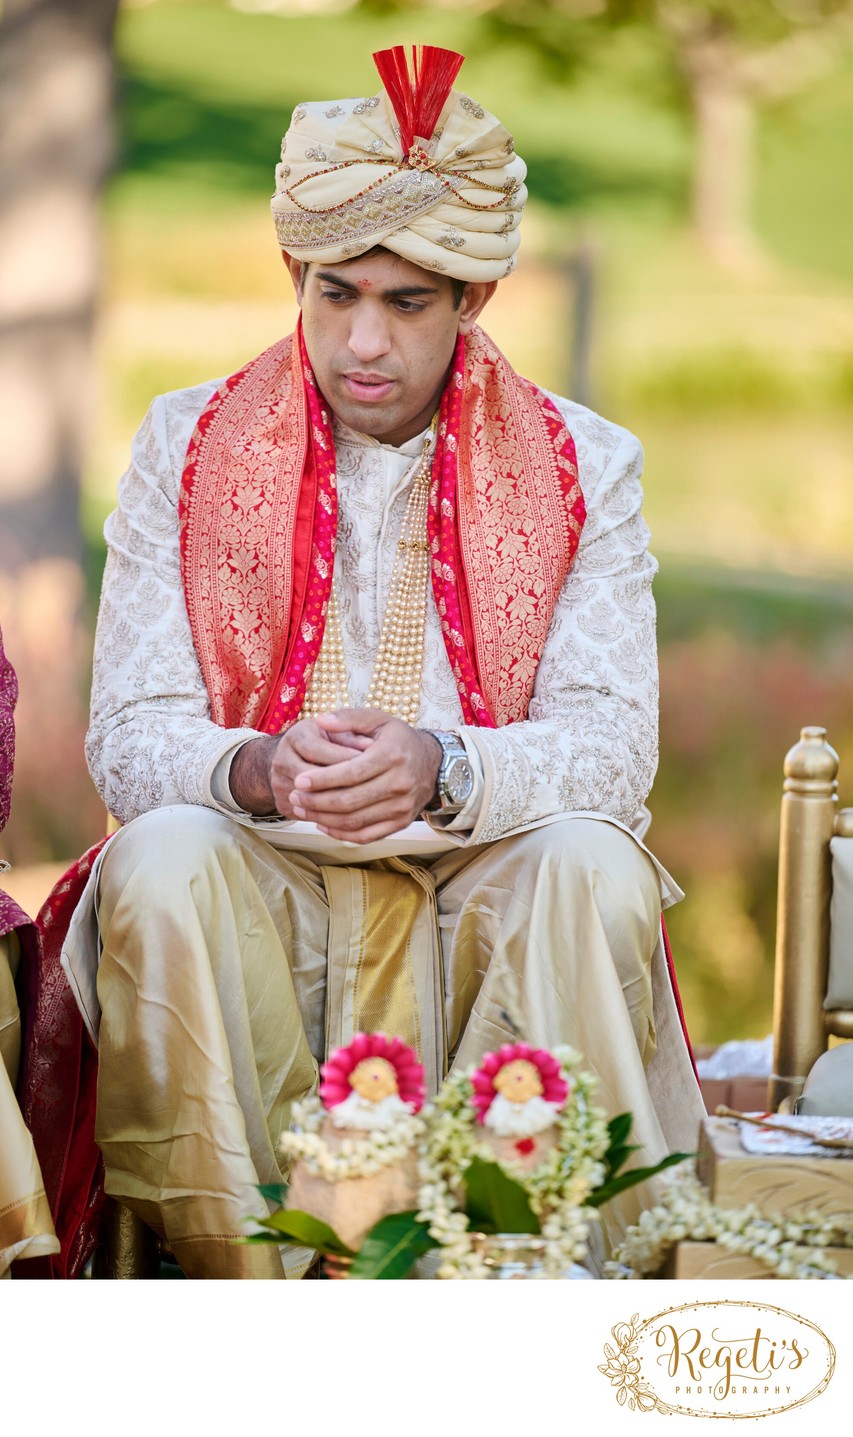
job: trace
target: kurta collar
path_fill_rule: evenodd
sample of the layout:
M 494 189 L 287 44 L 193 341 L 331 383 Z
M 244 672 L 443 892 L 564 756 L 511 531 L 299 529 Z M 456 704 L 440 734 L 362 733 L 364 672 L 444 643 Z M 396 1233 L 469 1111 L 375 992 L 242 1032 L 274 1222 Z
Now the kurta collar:
M 336 418 L 333 423 L 333 429 L 336 446 L 341 444 L 381 450 L 393 456 L 402 456 L 407 459 L 418 457 L 422 454 L 425 441 L 430 429 L 429 424 L 418 434 L 399 446 L 383 443 L 375 438 L 352 429 Z

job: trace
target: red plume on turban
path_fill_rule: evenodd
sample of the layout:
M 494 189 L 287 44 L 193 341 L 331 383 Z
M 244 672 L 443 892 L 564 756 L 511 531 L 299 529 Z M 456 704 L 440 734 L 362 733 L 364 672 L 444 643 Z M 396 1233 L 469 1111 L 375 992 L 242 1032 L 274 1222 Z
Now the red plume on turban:
M 406 156 L 417 138 L 427 142 L 431 139 L 449 92 L 465 58 L 456 52 L 432 46 L 412 46 L 411 69 L 404 46 L 399 45 L 374 54 L 373 58 L 400 127 L 402 153 Z

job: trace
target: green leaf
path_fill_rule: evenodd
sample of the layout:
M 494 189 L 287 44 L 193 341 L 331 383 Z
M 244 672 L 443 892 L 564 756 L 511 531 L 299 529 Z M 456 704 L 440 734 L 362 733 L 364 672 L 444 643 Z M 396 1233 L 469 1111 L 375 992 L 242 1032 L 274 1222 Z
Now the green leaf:
M 373 1280 L 406 1278 L 416 1260 L 429 1250 L 439 1245 L 429 1234 L 427 1222 L 417 1220 L 414 1211 L 388 1214 L 378 1221 L 366 1235 L 349 1273 L 350 1279 Z
M 288 1185 L 283 1183 L 271 1183 L 269 1184 L 260 1184 L 256 1185 L 258 1191 L 266 1200 L 277 1203 L 283 1207 L 288 1189 Z
M 474 1158 L 462 1176 L 466 1194 L 465 1210 L 472 1230 L 493 1233 L 498 1232 L 539 1234 L 540 1224 L 531 1207 L 527 1192 L 520 1183 L 507 1175 L 497 1163 Z
M 656 1175 L 665 1169 L 692 1158 L 696 1154 L 672 1153 L 653 1166 L 634 1169 L 613 1178 L 594 1191 L 587 1200 L 587 1206 L 599 1207 L 621 1192 Z
M 638 1150 L 637 1146 L 629 1144 L 627 1140 L 630 1134 L 633 1118 L 629 1111 L 617 1115 L 608 1122 L 609 1144 L 603 1159 L 605 1167 L 605 1182 L 609 1182 L 619 1172 L 633 1152 Z
M 610 1143 L 608 1152 L 614 1148 L 620 1147 L 626 1143 L 631 1131 L 633 1118 L 629 1111 L 619 1114 L 609 1121 L 608 1128 Z
M 621 1147 L 609 1150 L 605 1155 L 604 1160 L 606 1168 L 606 1182 L 617 1175 L 633 1153 L 640 1151 L 637 1145 L 628 1144 Z
M 262 1226 L 282 1235 L 280 1241 L 284 1244 L 294 1244 L 307 1246 L 327 1254 L 347 1256 L 354 1256 L 353 1251 L 345 1245 L 329 1225 L 300 1210 L 289 1210 L 283 1209 L 267 1217 L 254 1219 Z
M 244 1237 L 230 1239 L 231 1242 L 244 1245 L 273 1244 L 279 1247 L 286 1245 L 281 1238 L 271 1232 L 250 1234 Z

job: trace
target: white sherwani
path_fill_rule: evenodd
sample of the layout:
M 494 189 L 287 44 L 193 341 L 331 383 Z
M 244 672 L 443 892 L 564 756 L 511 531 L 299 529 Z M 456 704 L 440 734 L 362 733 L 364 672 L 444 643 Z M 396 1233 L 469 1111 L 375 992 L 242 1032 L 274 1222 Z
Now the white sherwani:
M 580 479 L 588 512 L 578 552 L 553 617 L 535 683 L 529 721 L 494 730 L 465 728 L 431 590 L 428 597 L 426 648 L 419 726 L 458 730 L 482 779 L 456 829 L 469 832 L 471 843 L 490 842 L 513 829 L 557 813 L 592 810 L 633 825 L 651 787 L 657 763 L 658 688 L 652 579 L 657 567 L 647 550 L 648 530 L 641 516 L 642 450 L 634 436 L 578 405 L 555 398 L 576 445 Z M 156 399 L 135 442 L 132 464 L 120 485 L 119 508 L 107 522 L 108 557 L 96 640 L 88 760 L 94 780 L 110 810 L 124 822 L 165 803 L 190 803 L 233 809 L 223 777 L 229 756 L 254 730 L 226 731 L 214 725 L 188 622 L 180 574 L 176 515 L 183 460 L 196 421 L 217 387 L 209 384 Z M 340 514 L 336 573 L 351 699 L 356 706 L 364 701 L 386 605 L 403 510 L 423 445 L 420 435 L 398 450 L 348 431 L 338 432 L 337 460 Z
M 659 910 L 681 895 L 639 841 L 657 758 L 657 675 L 649 534 L 641 516 L 641 448 L 633 436 L 578 405 L 556 399 L 575 444 L 588 518 L 547 635 L 527 721 L 494 730 L 466 728 L 430 592 L 419 725 L 460 732 L 475 770 L 470 803 L 408 874 L 408 897 L 394 892 L 400 870 L 353 844 L 341 860 L 340 844 L 301 841 L 298 826 L 265 824 L 237 811 L 227 784 L 231 758 L 254 730 L 225 730 L 213 724 L 187 617 L 180 574 L 177 507 L 184 455 L 195 423 L 214 391 L 212 384 L 156 399 L 139 435 L 106 532 L 109 546 L 96 644 L 88 760 L 108 808 L 128 825 L 106 847 L 73 921 L 63 960 L 100 1053 L 97 1137 L 105 1156 L 107 1188 L 166 1234 L 188 1273 L 200 1276 L 281 1276 L 267 1248 L 237 1249 L 227 1239 L 260 1204 L 254 1185 L 278 1178 L 277 1144 L 294 1100 L 311 1087 L 324 1050 L 360 1027 L 393 1027 L 393 1008 L 381 1008 L 381 981 L 365 977 L 365 945 L 401 964 L 420 954 L 409 975 L 419 1025 L 437 1017 L 432 1074 L 447 1060 L 467 1064 L 517 1034 L 544 1045 L 570 1041 L 599 1077 L 601 1101 L 610 1113 L 633 1110 L 640 1158 L 654 1161 L 672 1146 L 693 1146 L 700 1109 L 662 960 Z M 340 518 L 335 574 L 351 702 L 363 705 L 378 644 L 405 504 L 423 446 L 420 435 L 398 450 L 340 428 L 336 432 Z M 390 912 L 415 892 L 420 909 L 404 953 Z M 634 1192 L 610 1205 L 609 1235 L 614 1238 L 640 1209 Z

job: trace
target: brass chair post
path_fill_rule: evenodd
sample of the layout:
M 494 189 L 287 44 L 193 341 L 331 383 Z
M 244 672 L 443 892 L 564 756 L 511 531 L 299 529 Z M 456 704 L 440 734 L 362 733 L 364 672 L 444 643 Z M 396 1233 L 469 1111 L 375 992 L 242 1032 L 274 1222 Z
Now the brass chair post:
M 824 1012 L 824 1023 L 826 1034 L 848 1041 L 853 1040 L 853 1009 L 835 1009 Z M 837 814 L 834 827 L 834 836 L 848 839 L 853 838 L 853 808 L 843 808 Z
M 102 1223 L 100 1243 L 95 1253 L 93 1265 L 93 1279 L 136 1280 L 158 1278 L 160 1266 L 160 1245 L 157 1236 L 135 1213 L 114 1199 L 109 1199 Z
M 826 741 L 826 729 L 819 727 L 802 728 L 800 741 L 787 754 L 784 765 L 785 782 L 781 808 L 774 998 L 774 1070 L 768 1086 L 768 1108 L 774 1112 L 785 1099 L 797 1101 L 809 1070 L 828 1045 L 823 1015 L 828 963 L 831 880 L 830 845 L 837 807 L 838 756 Z

